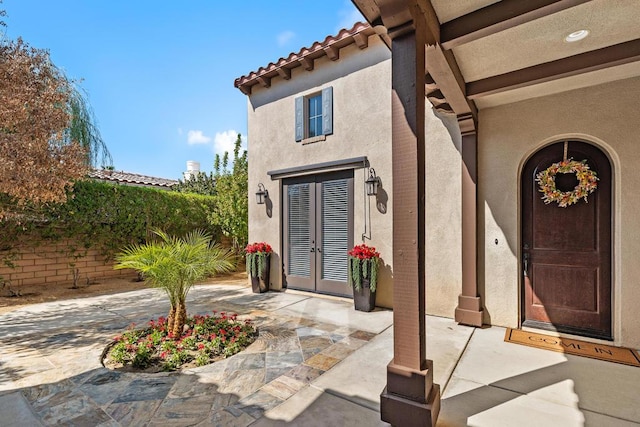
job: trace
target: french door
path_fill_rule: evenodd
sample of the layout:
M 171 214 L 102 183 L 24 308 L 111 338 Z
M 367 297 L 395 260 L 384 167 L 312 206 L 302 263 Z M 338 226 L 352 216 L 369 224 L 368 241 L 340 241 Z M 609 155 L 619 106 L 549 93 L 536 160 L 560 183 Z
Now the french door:
M 284 270 L 287 287 L 291 288 L 351 297 L 353 293 L 348 285 L 348 265 L 347 252 L 353 244 L 353 171 L 342 171 L 329 174 L 321 174 L 289 179 L 283 182 L 283 224 Z

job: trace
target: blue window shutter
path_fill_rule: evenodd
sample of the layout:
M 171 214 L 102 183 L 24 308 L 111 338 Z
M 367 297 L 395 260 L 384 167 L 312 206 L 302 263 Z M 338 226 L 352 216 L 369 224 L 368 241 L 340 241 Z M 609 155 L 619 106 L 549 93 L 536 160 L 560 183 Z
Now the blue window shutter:
M 304 139 L 304 108 L 303 97 L 295 97 L 295 137 L 296 143 Z
M 323 116 L 322 119 L 323 135 L 328 135 L 333 133 L 333 92 L 332 87 L 327 87 L 322 90 L 322 112 Z

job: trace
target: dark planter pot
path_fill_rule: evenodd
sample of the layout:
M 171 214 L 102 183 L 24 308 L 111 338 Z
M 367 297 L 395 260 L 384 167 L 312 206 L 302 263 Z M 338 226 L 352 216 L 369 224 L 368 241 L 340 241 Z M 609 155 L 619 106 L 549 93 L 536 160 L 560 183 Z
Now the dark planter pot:
M 369 312 L 375 310 L 375 298 L 376 292 L 370 290 L 370 282 L 368 278 L 362 278 L 361 280 L 362 286 L 360 290 L 353 289 L 355 310 L 360 311 Z
M 270 269 L 270 254 L 267 254 L 266 259 L 266 268 L 261 277 L 257 276 L 251 276 L 251 280 L 252 288 L 253 293 L 263 293 L 269 291 Z

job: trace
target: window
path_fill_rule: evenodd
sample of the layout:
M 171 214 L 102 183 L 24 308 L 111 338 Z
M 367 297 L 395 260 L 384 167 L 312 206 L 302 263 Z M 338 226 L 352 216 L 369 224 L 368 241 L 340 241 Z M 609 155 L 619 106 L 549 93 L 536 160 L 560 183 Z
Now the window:
M 297 142 L 307 139 L 324 135 L 328 135 L 333 133 L 332 100 L 332 86 L 322 90 L 321 93 L 317 93 L 302 97 L 295 98 L 295 138 Z
M 317 136 L 322 135 L 322 95 L 320 94 L 306 99 L 307 102 L 308 120 L 307 124 L 308 128 L 307 137 L 313 137 Z

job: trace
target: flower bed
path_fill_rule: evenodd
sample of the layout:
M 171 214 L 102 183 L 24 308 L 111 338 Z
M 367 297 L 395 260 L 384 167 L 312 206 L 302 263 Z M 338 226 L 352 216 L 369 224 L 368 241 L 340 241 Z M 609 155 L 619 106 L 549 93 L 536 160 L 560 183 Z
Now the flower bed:
M 184 333 L 177 339 L 167 331 L 167 319 L 163 317 L 150 321 L 146 328 L 138 329 L 133 325 L 124 333 L 114 338 L 103 354 L 103 365 L 113 369 L 122 368 L 147 372 L 170 371 L 182 368 L 209 364 L 239 352 L 254 342 L 257 335 L 257 329 L 250 320 L 239 320 L 236 314 L 218 313 L 214 310 L 213 315 L 196 315 L 187 319 Z

